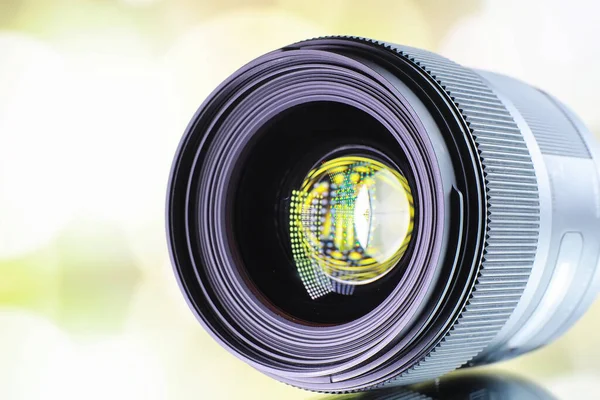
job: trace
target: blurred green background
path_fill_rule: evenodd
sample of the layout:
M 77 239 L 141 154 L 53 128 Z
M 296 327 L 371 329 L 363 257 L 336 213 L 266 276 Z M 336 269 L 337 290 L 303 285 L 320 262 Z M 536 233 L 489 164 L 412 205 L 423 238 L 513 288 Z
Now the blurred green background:
M 180 295 L 169 264 L 163 225 L 165 188 L 172 155 L 189 118 L 208 93 L 239 66 L 262 53 L 304 38 L 330 34 L 355 34 L 434 50 L 469 66 L 503 72 L 542 87 L 570 105 L 596 133 L 600 127 L 597 94 L 600 89 L 599 5 L 594 1 L 380 0 L 366 1 L 223 0 L 219 1 L 161 0 L 0 0 L 0 399 L 301 399 L 320 398 L 266 378 L 224 351 L 204 333 Z M 511 370 L 540 383 L 561 398 L 594 398 L 600 387 L 600 305 L 598 301 L 580 322 L 559 341 L 535 353 L 495 367 Z

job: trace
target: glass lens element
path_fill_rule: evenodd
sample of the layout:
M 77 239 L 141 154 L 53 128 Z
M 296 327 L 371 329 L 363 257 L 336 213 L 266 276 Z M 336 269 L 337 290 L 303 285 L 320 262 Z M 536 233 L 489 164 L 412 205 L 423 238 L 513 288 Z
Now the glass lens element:
M 399 171 L 373 159 L 361 156 L 343 156 L 324 162 L 309 172 L 298 190 L 292 191 L 290 210 L 290 238 L 294 262 L 308 294 L 313 299 L 332 293 L 352 295 L 358 285 L 368 285 L 383 277 L 393 269 L 406 251 L 412 235 L 414 214 L 413 198 L 407 180 Z

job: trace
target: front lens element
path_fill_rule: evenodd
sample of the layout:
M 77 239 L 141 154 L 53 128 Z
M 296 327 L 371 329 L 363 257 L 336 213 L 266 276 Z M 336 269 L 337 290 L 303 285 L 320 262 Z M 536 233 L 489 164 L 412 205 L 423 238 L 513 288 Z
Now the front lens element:
M 298 189 L 292 192 L 290 208 L 290 236 L 293 258 L 303 283 L 310 297 L 314 299 L 332 293 L 351 295 L 356 285 L 367 285 L 383 277 L 395 267 L 406 251 L 412 235 L 414 213 L 413 198 L 407 180 L 399 171 L 376 160 L 361 156 L 343 156 L 326 161 L 309 172 Z

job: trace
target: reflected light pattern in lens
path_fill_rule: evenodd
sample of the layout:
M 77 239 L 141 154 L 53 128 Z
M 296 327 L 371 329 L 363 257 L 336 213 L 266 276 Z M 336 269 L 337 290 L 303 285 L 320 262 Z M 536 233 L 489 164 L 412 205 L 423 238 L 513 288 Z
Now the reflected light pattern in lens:
M 298 190 L 292 191 L 290 210 L 290 237 L 294 262 L 308 294 L 313 300 L 332 292 L 351 296 L 357 286 L 371 284 L 386 275 L 396 266 L 408 247 L 413 229 L 414 210 L 412 194 L 406 178 L 398 171 L 376 160 L 360 156 L 343 156 L 325 162 L 309 172 Z

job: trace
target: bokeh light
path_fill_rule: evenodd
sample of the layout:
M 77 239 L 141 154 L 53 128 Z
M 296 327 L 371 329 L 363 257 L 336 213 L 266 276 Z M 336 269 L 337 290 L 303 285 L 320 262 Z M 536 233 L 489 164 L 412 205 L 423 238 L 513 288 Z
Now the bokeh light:
M 65 91 L 66 74 L 64 59 L 48 45 L 16 33 L 0 33 L 0 222 L 0 258 L 12 258 L 37 248 L 47 243 L 69 219 L 72 213 L 72 199 L 65 195 L 75 183 L 72 179 L 71 172 L 75 166 L 71 164 L 70 135 L 64 122 L 69 120 L 70 95 Z
M 563 1 L 559 0 L 534 0 L 525 2 L 517 0 L 497 1 L 486 0 L 479 12 L 468 17 L 463 23 L 455 25 L 443 41 L 441 48 L 442 53 L 466 65 L 507 74 L 539 87 L 559 98 L 569 106 L 588 124 L 593 127 L 600 126 L 600 115 L 596 111 L 595 100 L 600 83 L 600 78 L 596 73 L 600 60 L 600 48 L 589 40 L 599 36 L 600 30 L 597 20 L 597 4 L 588 0 Z

